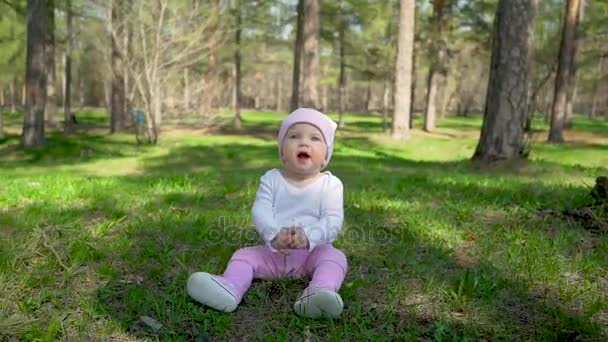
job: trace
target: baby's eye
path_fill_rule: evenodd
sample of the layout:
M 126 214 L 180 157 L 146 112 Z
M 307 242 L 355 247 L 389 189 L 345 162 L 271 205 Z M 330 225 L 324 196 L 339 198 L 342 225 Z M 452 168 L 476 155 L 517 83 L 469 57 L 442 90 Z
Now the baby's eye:
M 314 141 L 320 141 L 321 140 L 320 137 L 316 136 L 313 136 L 312 139 Z
M 292 134 L 288 137 L 291 139 L 293 139 L 297 138 L 297 135 L 296 134 Z

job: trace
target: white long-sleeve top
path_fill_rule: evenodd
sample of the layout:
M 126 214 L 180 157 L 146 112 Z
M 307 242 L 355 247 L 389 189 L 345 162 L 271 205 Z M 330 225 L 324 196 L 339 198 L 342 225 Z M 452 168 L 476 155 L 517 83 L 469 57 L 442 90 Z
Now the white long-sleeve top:
M 332 243 L 336 238 L 343 222 L 343 183 L 328 171 L 324 171 L 318 178 L 302 187 L 298 187 L 288 182 L 277 168 L 266 172 L 261 178 L 252 211 L 253 220 L 257 231 L 260 236 L 271 249 L 270 242 L 279 232 L 281 228 L 286 227 L 298 226 L 302 227 L 309 242 L 310 251 L 316 246 L 322 244 Z

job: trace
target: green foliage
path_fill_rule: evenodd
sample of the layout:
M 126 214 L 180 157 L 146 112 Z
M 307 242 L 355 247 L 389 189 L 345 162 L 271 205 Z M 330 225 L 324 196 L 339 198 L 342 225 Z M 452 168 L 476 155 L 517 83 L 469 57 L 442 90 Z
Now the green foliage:
M 16 77 L 22 77 L 25 67 L 25 33 L 26 29 L 23 15 L 10 8 L 5 3 L 0 3 L 0 82 L 5 81 L 9 81 Z M 25 7 L 21 2 L 15 2 L 17 6 L 21 5 Z

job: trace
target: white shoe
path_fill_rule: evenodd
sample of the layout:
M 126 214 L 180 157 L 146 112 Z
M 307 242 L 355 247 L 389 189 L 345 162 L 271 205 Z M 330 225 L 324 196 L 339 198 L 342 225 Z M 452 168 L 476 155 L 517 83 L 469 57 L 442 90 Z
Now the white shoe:
M 343 301 L 339 294 L 333 291 L 325 289 L 321 289 L 315 292 L 309 294 L 306 290 L 294 304 L 294 311 L 300 316 L 312 318 L 326 317 L 337 318 L 341 315 L 343 308 Z
M 195 300 L 217 310 L 225 312 L 231 312 L 235 310 L 238 304 L 235 296 L 226 286 L 213 276 L 211 274 L 204 272 L 197 272 L 190 275 L 190 276 L 187 282 L 187 293 Z

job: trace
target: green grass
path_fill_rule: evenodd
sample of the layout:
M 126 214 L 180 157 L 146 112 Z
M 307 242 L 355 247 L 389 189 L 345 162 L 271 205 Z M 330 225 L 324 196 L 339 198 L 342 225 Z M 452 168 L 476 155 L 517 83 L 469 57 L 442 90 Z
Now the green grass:
M 186 276 L 195 271 L 221 272 L 236 248 L 257 242 L 249 215 L 259 176 L 279 163 L 274 137 L 282 115 L 270 113 L 244 113 L 245 131 L 241 134 L 205 135 L 185 132 L 163 136 L 158 146 L 136 146 L 134 136 L 85 133 L 69 137 L 51 132 L 46 147 L 27 151 L 16 147 L 19 116 L 9 115 L 9 137 L 0 142 L 0 340 L 12 337 L 28 341 L 77 340 L 270 340 L 483 340 L 603 340 L 608 333 L 608 238 L 592 235 L 572 222 L 539 213 L 538 208 L 567 209 L 583 200 L 596 176 L 608 173 L 608 143 L 603 139 L 556 145 L 533 143 L 531 161 L 487 168 L 469 162 L 477 140 L 481 118 L 447 118 L 439 122 L 438 133 L 428 134 L 415 130 L 407 143 L 393 143 L 382 134 L 380 117 L 348 115 L 346 129 L 340 132 L 330 168 L 345 184 L 345 225 L 337 244 L 348 255 L 349 271 L 341 292 L 346 311 L 340 320 L 306 320 L 293 315 L 291 305 L 305 285 L 304 281 L 255 282 L 235 313 L 219 313 L 196 304 L 185 293 Z M 576 118 L 576 132 L 608 135 L 605 123 Z M 164 325 L 157 333 L 141 322 L 141 316 L 151 316 Z M 102 122 L 98 113 L 90 120 Z

